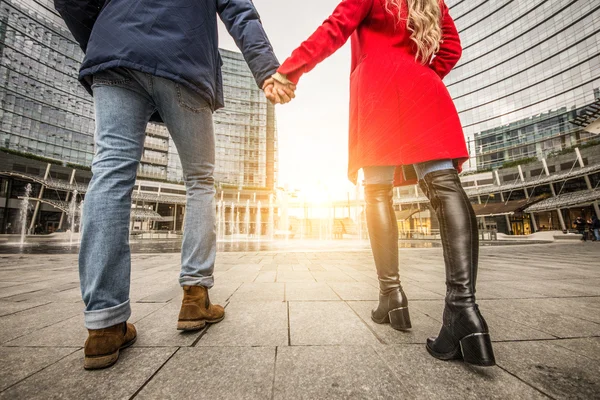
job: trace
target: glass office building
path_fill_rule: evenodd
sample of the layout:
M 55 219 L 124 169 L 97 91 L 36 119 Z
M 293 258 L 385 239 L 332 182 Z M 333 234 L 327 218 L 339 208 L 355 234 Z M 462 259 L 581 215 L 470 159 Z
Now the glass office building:
M 586 109 L 597 106 L 600 96 L 600 2 L 593 0 L 537 0 L 523 1 L 501 0 L 492 1 L 446 0 L 460 32 L 464 50 L 462 59 L 445 81 L 458 109 L 472 156 L 469 168 L 482 170 L 500 167 L 510 162 L 532 157 L 540 158 L 557 151 L 588 141 L 593 136 L 576 123 L 579 115 L 587 113 Z
M 51 158 L 64 163 L 90 167 L 94 152 L 93 137 L 95 128 L 93 100 L 76 80 L 83 54 L 54 8 L 52 0 L 0 0 L 0 148 Z M 241 55 L 230 51 L 222 51 L 224 63 L 223 74 L 226 108 L 217 112 L 215 118 L 217 157 L 215 178 L 222 186 L 271 188 L 275 187 L 277 140 L 273 107 L 266 101 Z M 148 124 L 144 151 L 137 178 L 180 182 L 184 179 L 179 158 L 165 127 L 158 124 Z

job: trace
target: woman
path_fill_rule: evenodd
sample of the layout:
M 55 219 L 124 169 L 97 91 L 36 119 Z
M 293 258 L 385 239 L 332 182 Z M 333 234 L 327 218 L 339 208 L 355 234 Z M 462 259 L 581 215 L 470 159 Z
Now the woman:
M 403 330 L 411 328 L 407 299 L 401 287 L 398 260 L 398 230 L 393 205 L 393 185 L 414 184 L 417 178 L 439 220 L 445 259 L 447 292 L 442 328 L 437 338 L 427 339 L 427 350 L 435 357 L 442 360 L 461 359 L 471 364 L 491 366 L 495 364 L 488 328 L 475 301 L 475 286 L 478 257 L 478 227 L 472 207 L 457 175 L 468 156 L 463 133 L 456 109 L 442 80 L 457 63 L 461 55 L 461 46 L 457 30 L 445 4 L 439 0 L 343 0 L 322 26 L 287 59 L 274 76 L 276 93 L 286 85 L 293 88 L 302 76 L 338 49 L 352 36 L 352 57 L 350 102 L 349 177 L 355 184 L 359 168 L 364 171 L 367 222 L 380 285 L 379 306 L 372 311 L 372 319 L 378 323 L 390 323 L 393 328 Z

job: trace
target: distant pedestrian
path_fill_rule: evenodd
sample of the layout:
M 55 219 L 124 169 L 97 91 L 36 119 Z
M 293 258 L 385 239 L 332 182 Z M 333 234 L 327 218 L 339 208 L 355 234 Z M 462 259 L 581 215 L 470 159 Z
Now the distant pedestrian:
M 575 227 L 578 232 L 578 233 L 582 235 L 581 241 L 587 241 L 586 225 L 587 225 L 585 220 L 582 216 L 577 217 L 577 218 L 574 223 Z
M 594 236 L 593 240 L 598 241 L 600 241 L 600 220 L 597 216 L 593 216 L 591 222 L 591 228 L 593 232 Z

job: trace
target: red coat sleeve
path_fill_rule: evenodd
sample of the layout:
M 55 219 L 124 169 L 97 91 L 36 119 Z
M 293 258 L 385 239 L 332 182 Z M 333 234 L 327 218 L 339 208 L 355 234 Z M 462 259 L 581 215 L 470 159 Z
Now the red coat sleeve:
M 282 65 L 278 70 L 281 74 L 286 75 L 289 80 L 296 84 L 302 75 L 310 71 L 319 63 L 324 60 L 344 45 L 350 36 L 367 16 L 370 11 L 374 0 L 343 0 L 336 8 L 333 13 L 306 41 L 302 43 Z
M 449 13 L 449 10 L 444 1 L 442 4 L 442 42 L 439 49 L 430 65 L 431 68 L 443 79 L 454 67 L 458 62 L 462 54 L 462 48 L 458 32 L 454 22 Z

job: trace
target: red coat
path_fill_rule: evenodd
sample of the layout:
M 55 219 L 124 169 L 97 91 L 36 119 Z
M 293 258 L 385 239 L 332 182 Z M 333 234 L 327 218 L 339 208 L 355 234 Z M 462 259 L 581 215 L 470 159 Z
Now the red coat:
M 458 62 L 462 52 L 460 41 L 454 22 L 448 12 L 448 7 L 442 2 L 442 18 L 443 42 L 438 53 L 429 65 L 423 65 L 415 61 L 415 48 L 405 22 L 401 23 L 384 8 L 385 0 L 343 0 L 333 13 L 283 64 L 278 71 L 296 84 L 300 77 L 337 50 L 352 36 L 352 61 L 350 85 L 349 179 L 356 183 L 358 170 L 367 166 L 411 166 L 415 163 L 441 159 L 453 159 L 458 170 L 469 157 L 460 121 L 454 104 L 442 80 Z M 396 185 L 416 183 L 414 179 L 405 179 L 401 173 L 396 173 Z M 406 2 L 403 7 L 406 22 Z

